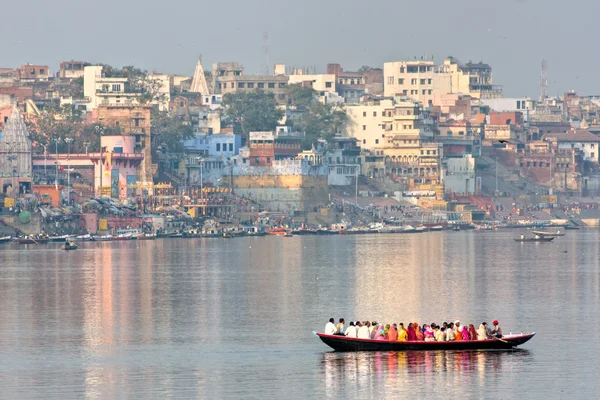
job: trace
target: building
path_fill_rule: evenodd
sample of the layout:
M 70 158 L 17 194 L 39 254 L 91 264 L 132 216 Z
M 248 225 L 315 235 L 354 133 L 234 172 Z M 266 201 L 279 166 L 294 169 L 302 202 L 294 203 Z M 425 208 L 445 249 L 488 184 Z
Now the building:
M 47 81 L 50 77 L 50 72 L 48 66 L 44 65 L 35 65 L 27 64 L 21 66 L 16 69 L 16 77 L 22 82 L 26 82 Z
M 234 62 L 222 62 L 213 64 L 214 94 L 222 94 L 253 91 L 258 89 L 273 93 L 278 104 L 287 104 L 287 94 L 286 89 L 288 81 L 288 76 L 282 75 L 265 76 L 251 75 L 243 75 L 243 66 Z
M 98 120 L 102 125 L 119 129 L 123 135 L 131 135 L 134 139 L 134 153 L 143 153 L 143 161 L 140 167 L 139 176 L 140 180 L 144 182 L 152 182 L 151 132 L 151 105 L 127 104 L 120 104 L 110 105 L 104 104 L 97 107 Z
M 543 140 L 551 142 L 557 150 L 579 149 L 583 154 L 583 160 L 591 162 L 598 163 L 600 159 L 599 152 L 600 137 L 593 134 L 586 130 L 578 129 L 573 129 L 566 133 L 546 134 Z
M 432 61 L 414 60 L 416 61 L 410 61 L 388 62 L 384 63 L 384 96 L 389 97 L 394 97 L 405 96 L 415 101 L 419 101 L 425 105 L 433 104 L 434 94 L 441 94 L 452 93 L 451 77 L 449 74 L 439 73 L 439 67 Z
M 89 156 L 94 164 L 94 170 L 95 192 L 103 196 L 122 200 L 134 198 L 136 194 L 136 185 L 138 181 L 144 182 L 143 178 L 138 175 L 145 154 L 136 151 L 136 137 L 129 135 L 119 135 L 115 136 L 101 136 L 101 143 L 102 153 L 90 153 Z
M 377 68 L 370 69 L 363 71 L 344 71 L 340 64 L 327 64 L 327 74 L 331 74 L 335 75 L 337 86 L 337 93 L 342 96 L 347 104 L 359 104 L 361 97 L 365 94 L 369 94 L 375 96 L 381 96 L 384 92 L 384 76 L 383 69 Z
M 84 69 L 84 95 L 88 100 L 87 112 L 89 112 L 100 105 L 122 105 L 139 104 L 138 100 L 142 93 L 131 90 L 128 79 L 123 77 L 104 77 L 102 66 L 86 66 Z M 145 84 L 150 85 L 149 89 L 153 94 L 154 97 L 150 103 L 156 105 L 162 110 L 168 110 L 170 98 L 170 79 L 168 75 L 160 74 L 150 74 Z
M 17 108 L 13 107 L 11 114 L 7 119 L 0 140 L 0 179 L 2 186 L 2 193 L 15 197 L 19 193 L 31 193 L 32 185 L 32 145 L 26 125 Z
M 533 113 L 536 107 L 536 101 L 526 97 L 520 98 L 493 98 L 481 99 L 481 103 L 489 106 L 491 110 L 499 112 L 520 112 L 523 116 L 524 122 L 528 122 L 530 113 Z
M 273 132 L 249 132 L 249 149 L 250 151 L 249 156 L 250 166 L 271 166 L 275 158 L 274 143 L 274 136 Z
M 289 126 L 277 126 L 274 135 L 274 159 L 279 160 L 296 158 L 298 154 L 302 151 L 302 142 L 304 138 L 304 132 L 293 132 Z
M 297 70 L 292 74 L 288 75 L 288 84 L 300 84 L 305 87 L 309 87 L 316 91 L 319 96 L 324 96 L 326 92 L 336 92 L 336 79 L 334 74 L 306 74 L 301 70 Z
M 384 111 L 393 107 L 394 103 L 393 99 L 376 99 L 368 103 L 357 105 L 350 105 L 345 108 L 349 119 L 347 126 L 347 135 L 356 138 L 362 149 L 372 149 L 379 145 L 384 137 L 385 131 L 385 124 L 383 120 L 383 115 Z
M 81 61 L 65 61 L 60 63 L 60 66 L 58 74 L 58 78 L 69 79 L 74 79 L 83 78 L 84 74 L 84 69 L 86 65 L 90 65 L 88 63 Z
M 465 64 L 461 64 L 458 60 L 453 57 L 447 57 L 439 70 L 439 74 L 449 75 L 451 78 L 451 93 L 461 93 L 476 99 L 484 99 L 503 98 L 503 92 L 502 86 L 493 84 L 492 69 L 488 64 L 482 62 L 474 63 L 470 61 Z

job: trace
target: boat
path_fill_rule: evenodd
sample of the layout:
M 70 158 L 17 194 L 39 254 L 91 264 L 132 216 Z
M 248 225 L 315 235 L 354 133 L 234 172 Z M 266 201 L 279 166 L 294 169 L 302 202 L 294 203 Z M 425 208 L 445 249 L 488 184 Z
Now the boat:
M 277 228 L 272 228 L 271 230 L 267 231 L 268 236 L 269 235 L 284 236 L 288 231 L 288 229 L 281 227 Z
M 69 235 L 64 235 L 60 236 L 53 236 L 49 237 L 49 241 L 51 242 L 58 243 L 62 243 L 66 242 L 69 237 Z
M 13 239 L 13 237 L 11 236 L 3 236 L 5 237 L 0 237 L 0 244 L 4 243 L 8 243 L 12 241 Z
M 26 237 L 18 238 L 16 239 L 17 243 L 22 244 L 45 244 L 49 242 L 49 238 L 37 238 L 33 237 L 27 236 Z
M 91 235 L 89 234 L 83 234 L 85 235 L 80 235 L 73 237 L 70 238 L 71 241 L 83 242 L 84 241 L 92 241 L 93 239 Z
M 132 233 L 131 232 L 127 233 L 118 234 L 112 238 L 116 241 L 133 240 L 134 238 L 134 237 Z
M 441 231 L 445 228 L 441 225 L 437 225 L 429 227 L 429 230 L 432 231 Z
M 109 234 L 110 235 L 94 236 L 93 236 L 92 240 L 95 241 L 111 241 L 113 240 L 113 236 Z
M 230 232 L 223 232 L 222 237 L 225 238 L 232 238 L 234 237 L 232 233 Z
M 514 334 L 506 335 L 501 338 L 493 338 L 486 340 L 462 341 L 447 341 L 442 342 L 432 341 L 394 341 L 352 338 L 336 335 L 327 335 L 322 333 L 312 332 L 317 336 L 327 345 L 337 351 L 411 351 L 444 350 L 481 350 L 504 349 L 512 349 L 525 343 L 535 336 L 535 332 L 527 334 Z
M 78 249 L 78 245 L 73 242 L 66 242 L 60 247 L 64 250 L 74 250 Z
M 557 232 L 539 231 L 535 231 L 535 230 L 531 232 L 537 235 L 541 236 L 558 237 L 563 236 L 566 234 L 564 232 L 560 232 L 560 230 L 555 231 Z
M 567 230 L 578 230 L 581 228 L 575 225 L 566 225 L 563 227 Z
M 136 239 L 139 240 L 152 240 L 156 239 L 156 234 L 146 233 L 145 234 L 141 234 L 136 236 Z
M 541 236 L 540 237 L 528 238 L 513 238 L 514 241 L 519 242 L 549 242 L 555 239 L 555 237 L 551 237 Z
M 293 237 L 293 236 L 292 232 L 288 231 L 287 231 L 281 236 L 286 237 Z

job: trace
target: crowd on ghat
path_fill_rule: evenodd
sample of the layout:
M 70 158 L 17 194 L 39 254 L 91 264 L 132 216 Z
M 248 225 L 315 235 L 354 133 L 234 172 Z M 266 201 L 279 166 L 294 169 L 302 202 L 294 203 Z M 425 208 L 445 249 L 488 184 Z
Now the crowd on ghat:
M 445 322 L 440 326 L 435 323 L 419 325 L 418 323 L 408 323 L 406 327 L 403 323 L 383 324 L 375 322 L 362 321 L 350 322 L 348 327 L 345 327 L 345 320 L 341 317 L 337 326 L 334 319 L 330 318 L 329 322 L 326 324 L 324 333 L 330 335 L 340 335 L 355 338 L 392 341 L 464 341 L 485 340 L 495 338 L 502 338 L 502 331 L 497 320 L 492 321 L 493 326 L 489 328 L 486 322 L 481 323 L 476 330 L 473 324 L 465 325 L 461 325 L 459 320 L 449 323 Z

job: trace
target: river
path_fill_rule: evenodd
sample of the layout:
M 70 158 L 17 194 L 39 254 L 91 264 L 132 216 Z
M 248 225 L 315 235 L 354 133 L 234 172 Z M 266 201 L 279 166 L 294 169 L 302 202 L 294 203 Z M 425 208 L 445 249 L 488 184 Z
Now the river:
M 485 232 L 431 232 L 419 234 L 242 238 L 234 239 L 167 239 L 152 241 L 83 243 L 78 251 L 64 252 L 56 245 L 21 246 L 14 244 L 0 246 L 0 398 L 71 398 L 351 398 L 395 395 L 473 398 L 595 397 L 599 389 L 600 345 L 596 325 L 600 309 L 600 232 L 595 230 L 572 231 L 550 243 L 514 243 L 510 238 L 521 232 L 506 230 Z M 460 319 L 463 324 L 499 319 L 504 332 L 537 331 L 537 335 L 519 351 L 473 352 L 334 353 L 310 332 L 323 329 L 328 317 L 386 322 L 440 322 Z

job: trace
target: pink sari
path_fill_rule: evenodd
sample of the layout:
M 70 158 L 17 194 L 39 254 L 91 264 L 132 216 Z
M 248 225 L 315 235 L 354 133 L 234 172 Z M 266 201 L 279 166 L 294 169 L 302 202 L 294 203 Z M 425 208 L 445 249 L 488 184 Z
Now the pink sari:
M 462 333 L 462 340 L 464 341 L 468 341 L 470 340 L 470 336 L 469 331 L 467 327 L 468 326 L 463 326 Z
M 408 340 L 409 341 L 415 341 L 417 340 L 414 327 L 413 328 L 412 324 L 408 324 L 407 330 Z

